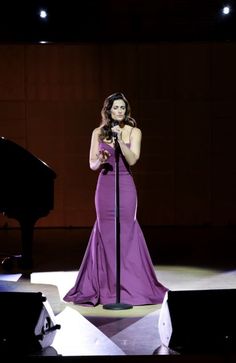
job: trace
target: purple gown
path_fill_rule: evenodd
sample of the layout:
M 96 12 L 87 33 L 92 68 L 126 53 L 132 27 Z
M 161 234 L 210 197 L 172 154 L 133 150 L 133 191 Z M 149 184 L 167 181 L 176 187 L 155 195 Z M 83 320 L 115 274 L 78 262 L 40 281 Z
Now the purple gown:
M 115 149 L 107 143 L 100 142 L 100 149 L 107 149 L 111 155 L 108 161 L 100 172 L 97 183 L 95 198 L 95 202 L 97 218 L 93 227 L 88 244 L 75 284 L 67 293 L 64 297 L 65 301 L 87 306 L 102 304 L 117 303 L 116 280 L 116 263 L 115 200 Z M 167 288 L 160 283 L 157 279 L 148 249 L 140 226 L 136 218 L 137 202 L 137 196 L 135 184 L 128 165 L 121 154 L 119 160 L 120 231 L 120 299 L 118 302 L 134 305 L 157 304 L 162 303 Z

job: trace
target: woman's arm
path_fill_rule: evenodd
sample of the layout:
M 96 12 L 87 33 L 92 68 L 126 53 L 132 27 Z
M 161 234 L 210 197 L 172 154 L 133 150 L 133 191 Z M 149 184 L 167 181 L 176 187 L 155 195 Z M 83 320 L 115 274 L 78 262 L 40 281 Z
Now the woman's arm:
M 135 127 L 132 132 L 130 140 L 131 144 L 129 148 L 123 141 L 122 138 L 122 133 L 118 134 L 118 140 L 122 153 L 124 156 L 127 162 L 130 166 L 134 165 L 138 160 L 140 156 L 141 146 L 142 135 L 141 130 Z
M 108 151 L 106 150 L 99 150 L 99 140 L 100 128 L 95 128 L 92 134 L 90 147 L 89 160 L 89 164 L 91 169 L 94 170 L 98 170 L 101 165 L 102 164 L 106 162 L 110 155 Z

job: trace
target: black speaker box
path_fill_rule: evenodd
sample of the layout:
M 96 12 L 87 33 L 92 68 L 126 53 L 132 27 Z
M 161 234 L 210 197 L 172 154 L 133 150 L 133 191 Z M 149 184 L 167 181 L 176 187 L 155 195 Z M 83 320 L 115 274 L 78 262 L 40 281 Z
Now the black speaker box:
M 45 296 L 40 292 L 0 292 L 0 353 L 18 354 L 25 353 L 34 353 L 50 346 L 55 338 L 56 330 L 61 326 L 56 324 L 53 312 Z
M 218 290 L 198 290 L 176 291 L 168 291 L 165 296 L 160 313 L 159 322 L 159 331 L 162 344 L 172 350 L 179 353 L 201 353 L 236 352 L 236 289 L 220 289 Z

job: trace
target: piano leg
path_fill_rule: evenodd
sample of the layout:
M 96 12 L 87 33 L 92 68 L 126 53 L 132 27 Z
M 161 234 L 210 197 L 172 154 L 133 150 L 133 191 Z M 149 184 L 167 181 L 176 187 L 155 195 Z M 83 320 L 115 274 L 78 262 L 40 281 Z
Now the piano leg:
M 33 259 L 32 255 L 33 247 L 33 242 L 34 226 L 36 222 L 37 218 L 33 216 L 27 216 L 24 218 L 19 219 L 19 221 L 21 228 L 21 234 L 22 252 L 22 256 L 20 262 L 21 267 L 25 269 L 28 269 L 33 267 Z
M 35 224 L 39 217 L 39 214 L 35 215 L 33 211 L 26 211 L 21 213 L 19 217 L 18 213 L 9 213 L 6 215 L 10 218 L 14 218 L 17 219 L 20 225 L 21 229 L 21 241 L 22 249 L 21 254 L 12 255 L 10 256 L 6 256 L 2 259 L 1 263 L 4 269 L 9 270 L 13 267 L 13 262 L 16 260 L 20 267 L 24 269 L 31 269 L 33 266 L 33 240 L 34 228 Z
M 15 254 L 8 256 L 3 256 L 1 259 L 1 263 L 4 269 L 6 270 L 10 270 L 12 269 L 15 262 L 19 265 L 20 268 L 25 269 L 31 269 L 33 266 L 33 256 L 32 258 L 33 252 L 33 242 L 34 226 L 36 222 L 37 218 L 35 218 L 31 216 L 26 215 L 21 218 L 18 218 L 19 223 L 21 228 L 21 243 L 22 249 L 21 254 Z

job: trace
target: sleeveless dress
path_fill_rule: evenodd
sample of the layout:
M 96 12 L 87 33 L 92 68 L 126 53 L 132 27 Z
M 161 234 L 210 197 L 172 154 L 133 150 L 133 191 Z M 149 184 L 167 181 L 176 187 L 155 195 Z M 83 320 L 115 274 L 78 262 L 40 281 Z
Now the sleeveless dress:
M 98 177 L 95 195 L 96 220 L 91 233 L 87 247 L 75 284 L 67 293 L 64 297 L 65 301 L 86 306 L 95 306 L 99 304 L 112 304 L 117 302 L 116 253 L 116 210 L 115 206 L 116 174 L 115 149 L 110 145 L 104 142 L 100 142 L 99 148 L 108 150 L 111 155 L 107 163 L 103 164 L 103 168 L 100 172 Z M 167 288 L 158 281 L 146 243 L 145 239 L 139 224 L 136 218 L 137 204 L 137 196 L 135 184 L 129 167 L 121 152 L 118 159 L 119 163 L 119 202 L 120 228 L 120 280 L 119 287 L 120 299 L 118 302 L 134 305 L 157 304 L 162 303 Z

